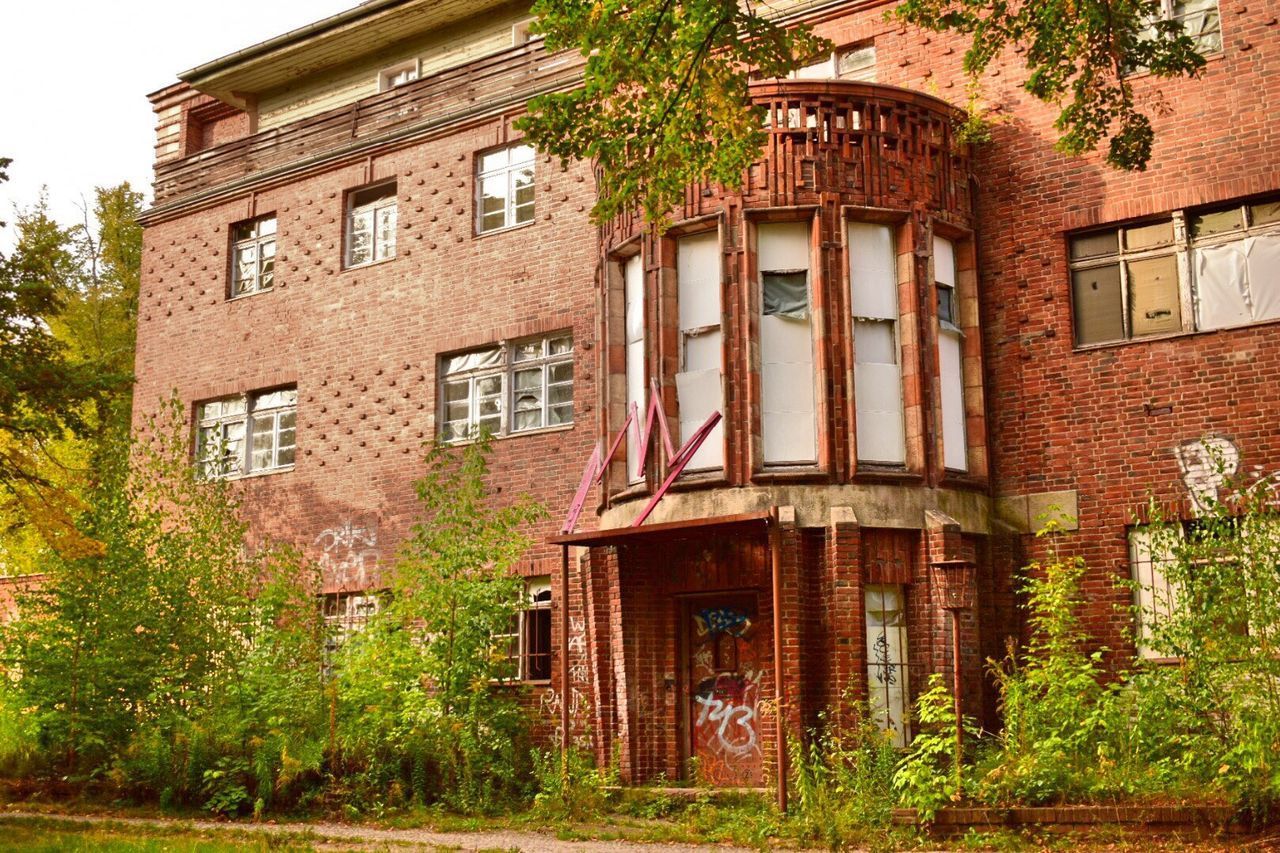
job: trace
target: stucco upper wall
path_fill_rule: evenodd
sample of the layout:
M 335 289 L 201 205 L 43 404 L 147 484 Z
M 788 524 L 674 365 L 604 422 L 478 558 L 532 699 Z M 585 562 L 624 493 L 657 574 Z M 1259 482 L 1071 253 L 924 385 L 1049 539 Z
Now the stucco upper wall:
M 335 68 L 297 77 L 285 85 L 262 93 L 258 100 L 258 128 L 264 130 L 284 125 L 378 93 L 378 76 L 381 71 L 406 61 L 418 59 L 422 78 L 513 46 L 513 27 L 529 17 L 527 1 L 520 0 L 444 28 L 412 37 L 399 44 L 359 56 Z

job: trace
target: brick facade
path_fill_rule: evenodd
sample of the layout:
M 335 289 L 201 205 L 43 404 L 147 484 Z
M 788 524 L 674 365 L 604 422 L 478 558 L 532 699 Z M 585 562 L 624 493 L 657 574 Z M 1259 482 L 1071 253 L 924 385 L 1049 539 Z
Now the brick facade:
M 553 577 L 554 626 L 567 603 L 571 633 L 553 636 L 553 679 L 531 690 L 552 735 L 567 700 L 574 732 L 631 781 L 686 777 L 709 718 L 719 756 L 742 762 L 748 783 L 775 777 L 780 672 L 787 730 L 796 734 L 868 697 L 876 654 L 868 647 L 867 594 L 901 594 L 909 695 L 918 695 L 929 673 L 951 671 L 951 625 L 935 588 L 939 563 L 973 564 L 978 604 L 960 619 L 965 710 L 994 726 L 998 716 L 982 665 L 1023 632 L 1016 604 L 1016 569 L 1041 553 L 1032 512 L 1055 502 L 1076 516 L 1068 547 L 1088 561 L 1086 623 L 1098 644 L 1129 655 L 1128 560 L 1127 529 L 1151 493 L 1190 512 L 1174 449 L 1208 437 L 1230 440 L 1244 473 L 1280 470 L 1280 340 L 1274 323 L 1077 348 L 1074 342 L 1068 235 L 1089 228 L 1280 191 L 1280 145 L 1263 105 L 1280 98 L 1280 26 L 1271 5 L 1220 0 L 1224 46 L 1195 81 L 1138 81 L 1156 116 L 1157 145 L 1148 171 L 1121 175 L 1092 155 L 1072 160 L 1054 152 L 1053 112 L 1020 90 L 1020 55 L 1005 56 L 982 84 L 995 138 L 970 152 L 949 138 L 956 105 L 965 102 L 961 41 L 887 24 L 882 3 L 853 2 L 810 15 L 819 33 L 839 45 L 874 40 L 878 85 L 811 81 L 755 84 L 753 95 L 780 117 L 742 192 L 692 186 L 672 230 L 660 238 L 625 217 L 599 230 L 586 219 L 595 191 L 589 167 L 535 159 L 533 221 L 498 233 L 476 234 L 476 154 L 510 142 L 523 97 L 573 78 L 574 62 L 550 63 L 529 44 L 258 134 L 253 116 L 180 83 L 158 92 L 157 204 L 145 217 L 135 422 L 173 392 L 194 416 L 199 401 L 287 385 L 298 387 L 297 459 L 292 468 L 240 480 L 256 532 L 304 545 L 325 565 L 326 592 L 374 588 L 413 517 L 421 443 L 440 432 L 440 356 L 498 342 L 564 330 L 574 337 L 574 424 L 496 440 L 492 480 L 498 502 L 527 493 L 551 509 L 522 572 Z M 669 458 L 657 444 L 644 481 L 634 485 L 617 459 L 588 498 L 566 591 L 559 584 L 560 547 L 550 543 L 594 445 L 612 437 L 627 416 L 621 262 L 641 252 L 647 308 L 646 376 L 656 381 L 667 418 L 679 424 L 676 239 L 708 229 L 720 235 L 726 467 L 680 480 L 654 513 L 652 535 L 620 533 L 660 486 Z M 780 471 L 762 463 L 756 227 L 776 220 L 811 222 L 818 463 Z M 884 222 L 895 235 L 906 455 L 903 466 L 866 465 L 857 456 L 845 222 Z M 945 466 L 933 238 L 954 242 L 967 470 Z M 386 180 L 396 181 L 396 257 L 344 269 L 347 193 Z M 274 288 L 228 300 L 232 226 L 273 212 L 279 224 Z M 719 613 L 715 595 L 751 614 Z M 562 690 L 560 656 L 566 651 L 570 684 Z

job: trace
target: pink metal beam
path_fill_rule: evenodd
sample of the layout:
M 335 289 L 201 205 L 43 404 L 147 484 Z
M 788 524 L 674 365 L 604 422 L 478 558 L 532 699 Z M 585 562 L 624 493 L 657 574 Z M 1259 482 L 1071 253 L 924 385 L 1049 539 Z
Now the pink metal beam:
M 706 439 L 723 416 L 717 410 L 696 430 L 674 456 L 667 477 L 631 526 L 638 527 L 646 520 L 687 465 L 697 450 Z

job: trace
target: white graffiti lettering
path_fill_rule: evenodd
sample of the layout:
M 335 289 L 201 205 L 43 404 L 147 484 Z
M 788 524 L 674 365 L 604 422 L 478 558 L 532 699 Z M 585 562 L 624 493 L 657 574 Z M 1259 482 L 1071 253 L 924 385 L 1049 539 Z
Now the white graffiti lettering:
M 1226 438 L 1211 437 L 1184 443 L 1173 449 L 1195 513 L 1203 516 L 1217 500 L 1220 487 L 1237 472 L 1240 458 L 1238 448 Z
M 754 709 L 745 705 L 736 705 L 732 702 L 725 702 L 710 696 L 699 695 L 694 698 L 702 708 L 696 724 L 701 727 L 709 722 L 720 724 L 715 731 L 717 740 L 725 751 L 735 755 L 749 754 L 757 746 L 757 735 L 754 727 L 755 715 Z

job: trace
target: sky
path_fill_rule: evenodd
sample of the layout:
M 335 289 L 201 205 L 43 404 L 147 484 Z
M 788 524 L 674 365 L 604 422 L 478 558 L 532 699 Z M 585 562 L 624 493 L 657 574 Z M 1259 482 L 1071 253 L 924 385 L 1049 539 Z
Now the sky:
M 65 225 L 81 221 L 81 205 L 92 199 L 94 186 L 111 186 L 126 180 L 150 197 L 155 135 L 153 114 L 146 95 L 176 81 L 177 73 L 354 6 L 359 0 L 226 0 L 195 2 L 188 0 L 41 0 L 5 3 L 0 20 L 0 157 L 13 158 L 8 182 L 0 185 L 0 220 L 12 223 L 14 203 L 26 207 L 36 200 L 42 185 L 47 186 L 52 216 Z M 13 248 L 13 225 L 0 231 L 0 253 Z

